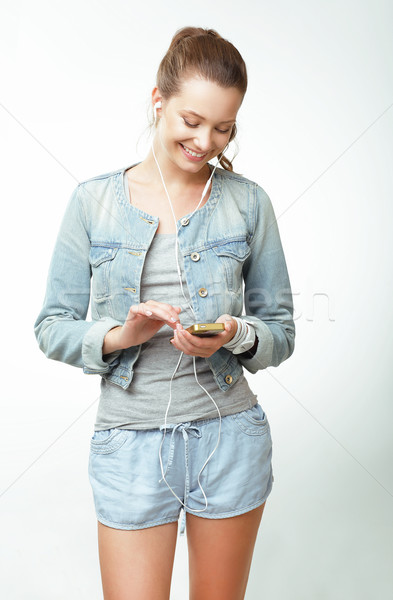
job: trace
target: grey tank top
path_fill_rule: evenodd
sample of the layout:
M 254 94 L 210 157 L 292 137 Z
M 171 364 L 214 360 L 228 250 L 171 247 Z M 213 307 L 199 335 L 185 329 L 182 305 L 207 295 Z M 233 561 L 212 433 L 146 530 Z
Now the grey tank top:
M 181 354 L 169 341 L 173 334 L 173 329 L 165 323 L 162 328 L 149 340 L 142 344 L 140 355 L 134 365 L 134 374 L 130 386 L 125 390 L 101 378 L 101 391 L 94 430 L 103 430 L 115 427 L 129 429 L 151 429 L 158 428 L 165 423 L 165 415 L 170 397 L 170 381 Z M 176 234 L 156 234 L 146 255 L 141 280 L 141 303 L 151 299 L 182 307 L 179 319 L 184 328 L 196 321 L 189 305 L 190 299 L 184 273 L 182 256 L 179 249 L 178 256 L 179 264 L 181 268 L 183 289 L 187 302 L 183 297 L 177 272 L 175 252 Z M 171 401 L 167 417 L 167 423 L 177 423 L 218 417 L 218 412 L 211 399 L 197 383 L 194 372 L 193 357 L 184 353 L 180 365 L 172 382 Z M 203 357 L 195 357 L 195 364 L 198 381 L 210 394 L 219 408 L 222 417 L 253 407 L 258 397 L 252 392 L 243 373 L 235 384 L 224 393 L 215 382 L 211 369 Z M 128 180 L 125 172 L 124 183 L 126 195 L 129 199 Z

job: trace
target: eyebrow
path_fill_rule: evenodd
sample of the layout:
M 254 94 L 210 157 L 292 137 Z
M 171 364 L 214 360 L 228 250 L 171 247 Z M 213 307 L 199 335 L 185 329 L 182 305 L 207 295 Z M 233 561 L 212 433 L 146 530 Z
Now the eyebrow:
M 185 111 L 201 119 L 201 120 L 205 120 L 204 117 L 203 117 L 194 111 L 188 109 L 184 109 Z M 219 123 L 231 123 L 236 121 L 236 119 L 230 119 L 232 120 L 222 121 Z

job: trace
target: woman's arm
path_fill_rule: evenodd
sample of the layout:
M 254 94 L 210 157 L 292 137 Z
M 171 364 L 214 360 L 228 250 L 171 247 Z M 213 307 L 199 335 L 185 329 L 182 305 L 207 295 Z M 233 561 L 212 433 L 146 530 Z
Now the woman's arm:
M 85 373 L 104 373 L 110 370 L 110 363 L 103 360 L 102 349 L 104 338 L 108 331 L 122 323 L 108 317 L 95 321 L 86 321 L 90 297 L 90 284 L 91 272 L 89 258 L 90 244 L 83 201 L 83 187 L 81 183 L 73 191 L 64 214 L 53 252 L 48 274 L 46 292 L 43 305 L 34 325 L 34 331 L 40 348 L 48 358 L 82 368 Z M 121 349 L 106 358 L 112 361 L 120 354 Z
M 245 357 L 246 353 L 238 355 L 239 360 L 247 370 L 253 373 L 271 366 L 277 366 L 292 355 L 294 350 L 295 328 L 293 317 L 293 303 L 290 282 L 276 218 L 270 198 L 260 186 L 256 185 L 255 191 L 253 220 L 255 228 L 250 242 L 251 253 L 245 262 L 243 269 L 243 273 L 245 284 L 244 294 L 245 310 L 246 315 L 241 317 L 254 326 L 258 340 L 254 356 Z

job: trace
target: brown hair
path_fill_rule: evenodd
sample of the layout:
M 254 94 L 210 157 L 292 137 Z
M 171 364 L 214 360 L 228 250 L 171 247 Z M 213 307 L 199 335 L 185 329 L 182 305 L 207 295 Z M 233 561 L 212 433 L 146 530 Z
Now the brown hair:
M 198 76 L 215 83 L 224 88 L 235 87 L 244 95 L 247 89 L 247 72 L 245 63 L 238 50 L 227 40 L 223 38 L 214 30 L 188 26 L 177 30 L 166 53 L 159 66 L 156 78 L 156 84 L 165 100 L 181 92 L 182 83 L 185 77 Z M 232 162 L 221 153 L 217 155 L 220 163 L 225 170 L 233 171 Z M 234 123 L 228 143 L 234 139 L 237 133 L 237 127 Z

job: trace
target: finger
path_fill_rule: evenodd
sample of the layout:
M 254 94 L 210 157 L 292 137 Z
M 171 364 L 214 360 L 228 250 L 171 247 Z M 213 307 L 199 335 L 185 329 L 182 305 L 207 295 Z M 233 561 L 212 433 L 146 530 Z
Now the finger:
M 213 349 L 210 348 L 208 349 L 193 347 L 188 344 L 184 343 L 184 340 L 178 340 L 179 337 L 176 333 L 172 342 L 172 345 L 176 347 L 180 351 L 189 356 L 203 357 L 202 358 L 211 356 L 216 350 L 215 348 Z
M 175 329 L 174 333 L 174 337 L 170 339 L 172 344 L 178 351 L 184 352 L 183 353 L 188 355 L 195 356 L 199 355 L 199 353 L 198 349 L 192 349 L 185 343 L 183 339 L 180 338 L 183 336 L 179 336 L 178 332 Z
M 179 306 L 174 306 L 168 303 L 158 301 L 150 299 L 150 300 L 145 301 L 144 304 L 149 305 L 160 307 L 165 309 L 169 311 L 175 310 L 176 313 L 181 311 L 181 307 Z
M 225 331 L 219 333 L 221 334 L 209 335 L 198 335 L 190 333 L 187 329 L 182 328 L 181 324 L 177 324 L 177 329 L 182 332 L 183 338 L 185 340 L 190 344 L 196 347 L 201 348 L 209 348 L 215 345 L 215 338 L 219 335 L 225 334 Z
M 188 354 L 190 353 L 190 348 L 185 341 L 182 333 L 181 332 L 185 330 L 178 327 L 174 328 L 173 345 L 180 351 L 182 351 Z
M 225 323 L 226 320 L 231 320 L 232 316 L 226 313 L 221 315 L 216 319 L 215 323 Z
M 169 305 L 165 305 L 162 303 L 151 304 L 149 300 L 149 303 L 140 303 L 143 307 L 143 313 L 147 315 L 149 319 L 150 318 L 163 321 L 174 329 L 179 322 L 179 317 L 177 312 Z M 169 310 L 165 308 L 168 306 Z
M 143 316 L 150 316 L 153 314 L 151 310 L 143 303 L 140 303 L 136 305 L 132 305 L 129 310 L 129 314 L 132 319 L 138 315 Z
M 188 354 L 188 350 L 185 346 L 184 341 L 182 337 L 179 337 L 178 332 L 179 331 L 176 327 L 173 332 L 173 336 L 170 340 L 173 346 L 177 348 L 177 350 L 182 351 L 187 351 Z
M 178 328 L 175 333 L 179 345 L 184 352 L 189 354 L 206 356 L 216 351 L 221 345 L 221 341 L 213 339 L 217 336 L 206 337 L 205 339 L 201 336 L 192 335 L 186 330 Z
M 234 333 L 235 327 L 234 323 L 232 321 L 228 320 L 224 322 L 225 330 L 218 335 L 224 336 L 228 336 L 229 333 Z
M 132 305 L 129 309 L 128 314 L 126 320 L 127 321 L 134 319 L 137 315 L 139 310 L 139 305 Z
M 225 341 L 221 336 L 228 336 L 228 332 L 224 331 L 217 335 L 211 336 L 198 336 L 192 334 L 182 327 L 182 326 L 179 322 L 174 331 L 174 337 L 170 339 L 171 344 L 179 350 L 188 355 L 204 357 L 209 357 L 220 348 Z

